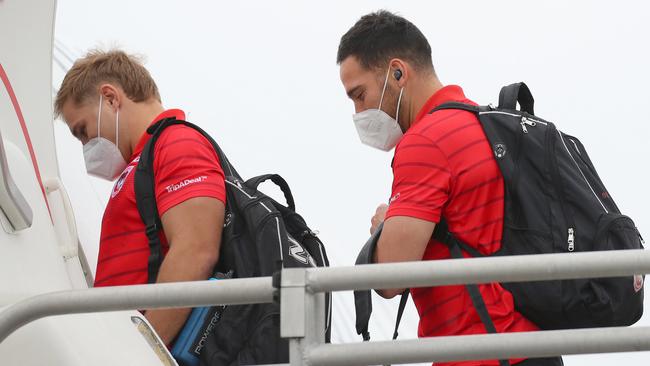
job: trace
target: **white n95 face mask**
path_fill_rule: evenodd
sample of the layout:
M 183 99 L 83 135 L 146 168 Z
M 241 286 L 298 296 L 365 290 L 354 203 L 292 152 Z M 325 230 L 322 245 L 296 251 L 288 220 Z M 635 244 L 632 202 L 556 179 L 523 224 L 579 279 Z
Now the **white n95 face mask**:
M 123 171 L 127 164 L 116 144 L 119 144 L 119 108 L 116 114 L 116 142 L 115 144 L 107 139 L 100 136 L 101 114 L 103 98 L 101 94 L 100 95 L 98 118 L 97 137 L 93 138 L 83 146 L 83 151 L 85 163 L 88 174 L 107 180 L 112 181 Z
M 396 120 L 380 109 L 381 107 L 386 89 L 390 67 L 389 68 L 386 77 L 381 96 L 378 109 L 370 109 L 354 114 L 353 119 L 356 128 L 362 143 L 375 148 L 385 151 L 389 151 L 396 146 L 396 145 L 403 136 L 402 131 L 398 123 L 399 113 L 399 109 L 403 92 L 403 87 L 400 91 L 397 105 Z

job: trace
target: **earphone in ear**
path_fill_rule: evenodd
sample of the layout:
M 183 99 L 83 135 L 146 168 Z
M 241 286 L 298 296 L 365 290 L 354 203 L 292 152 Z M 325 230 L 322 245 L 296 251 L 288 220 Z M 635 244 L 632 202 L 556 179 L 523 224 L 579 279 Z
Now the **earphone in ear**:
M 396 69 L 398 70 L 395 70 L 394 74 L 393 74 L 395 78 L 395 79 L 399 81 L 401 79 L 402 75 L 402 71 L 400 69 Z

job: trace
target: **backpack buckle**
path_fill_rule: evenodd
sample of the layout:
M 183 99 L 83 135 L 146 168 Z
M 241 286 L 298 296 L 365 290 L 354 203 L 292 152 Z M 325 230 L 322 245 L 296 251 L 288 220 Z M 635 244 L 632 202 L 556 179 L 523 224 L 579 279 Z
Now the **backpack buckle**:
M 146 226 L 145 231 L 146 235 L 149 237 L 153 236 L 151 235 L 155 235 L 158 233 L 159 229 L 156 223 L 149 225 Z

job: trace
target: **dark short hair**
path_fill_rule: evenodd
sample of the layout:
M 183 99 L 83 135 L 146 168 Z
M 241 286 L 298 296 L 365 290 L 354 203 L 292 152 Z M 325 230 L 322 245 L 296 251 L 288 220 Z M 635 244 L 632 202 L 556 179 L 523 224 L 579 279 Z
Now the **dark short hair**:
M 337 64 L 341 63 L 350 56 L 355 56 L 365 69 L 382 68 L 392 58 L 400 58 L 410 63 L 418 70 L 424 70 L 433 71 L 433 67 L 431 55 L 431 48 L 426 38 L 414 24 L 402 17 L 385 10 L 381 10 L 363 16 L 350 30 L 342 36 L 337 53 Z

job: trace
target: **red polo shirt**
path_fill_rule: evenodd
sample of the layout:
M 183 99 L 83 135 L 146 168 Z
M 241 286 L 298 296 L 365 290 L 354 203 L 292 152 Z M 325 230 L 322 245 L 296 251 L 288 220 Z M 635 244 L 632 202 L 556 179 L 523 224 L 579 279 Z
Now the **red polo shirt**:
M 147 262 L 149 254 L 149 248 L 144 226 L 137 210 L 134 188 L 134 173 L 144 146 L 151 136 L 145 132 L 139 141 L 127 166 L 115 183 L 102 220 L 100 244 L 95 283 L 95 287 L 106 286 L 147 284 Z M 224 175 L 216 154 L 210 143 L 198 132 L 186 126 L 176 125 L 167 128 L 159 138 L 154 148 L 154 170 L 156 199 L 160 216 L 176 205 L 194 197 L 212 197 L 226 203 Z M 152 123 L 172 116 L 178 119 L 185 119 L 184 111 L 173 109 L 162 113 L 154 119 Z M 164 255 L 168 250 L 168 243 L 162 231 L 160 235 Z
M 393 165 L 394 178 L 391 201 L 386 217 L 407 216 L 438 223 L 441 217 L 446 217 L 450 230 L 461 240 L 486 254 L 495 253 L 501 246 L 504 207 L 504 182 L 488 141 L 476 116 L 470 112 L 458 110 L 444 110 L 429 114 L 432 109 L 445 102 L 454 101 L 476 104 L 466 98 L 461 88 L 457 86 L 446 86 L 430 97 L 416 117 L 414 123 L 396 147 Z M 464 285 L 410 289 L 413 299 L 420 316 L 419 337 L 477 334 L 486 332 Z M 498 332 L 532 331 L 539 329 L 515 310 L 512 295 L 497 283 L 479 286 L 488 310 Z M 424 253 L 423 260 L 448 259 L 450 255 L 448 248 L 441 243 L 431 239 Z M 498 365 L 498 360 L 454 363 L 458 365 Z

